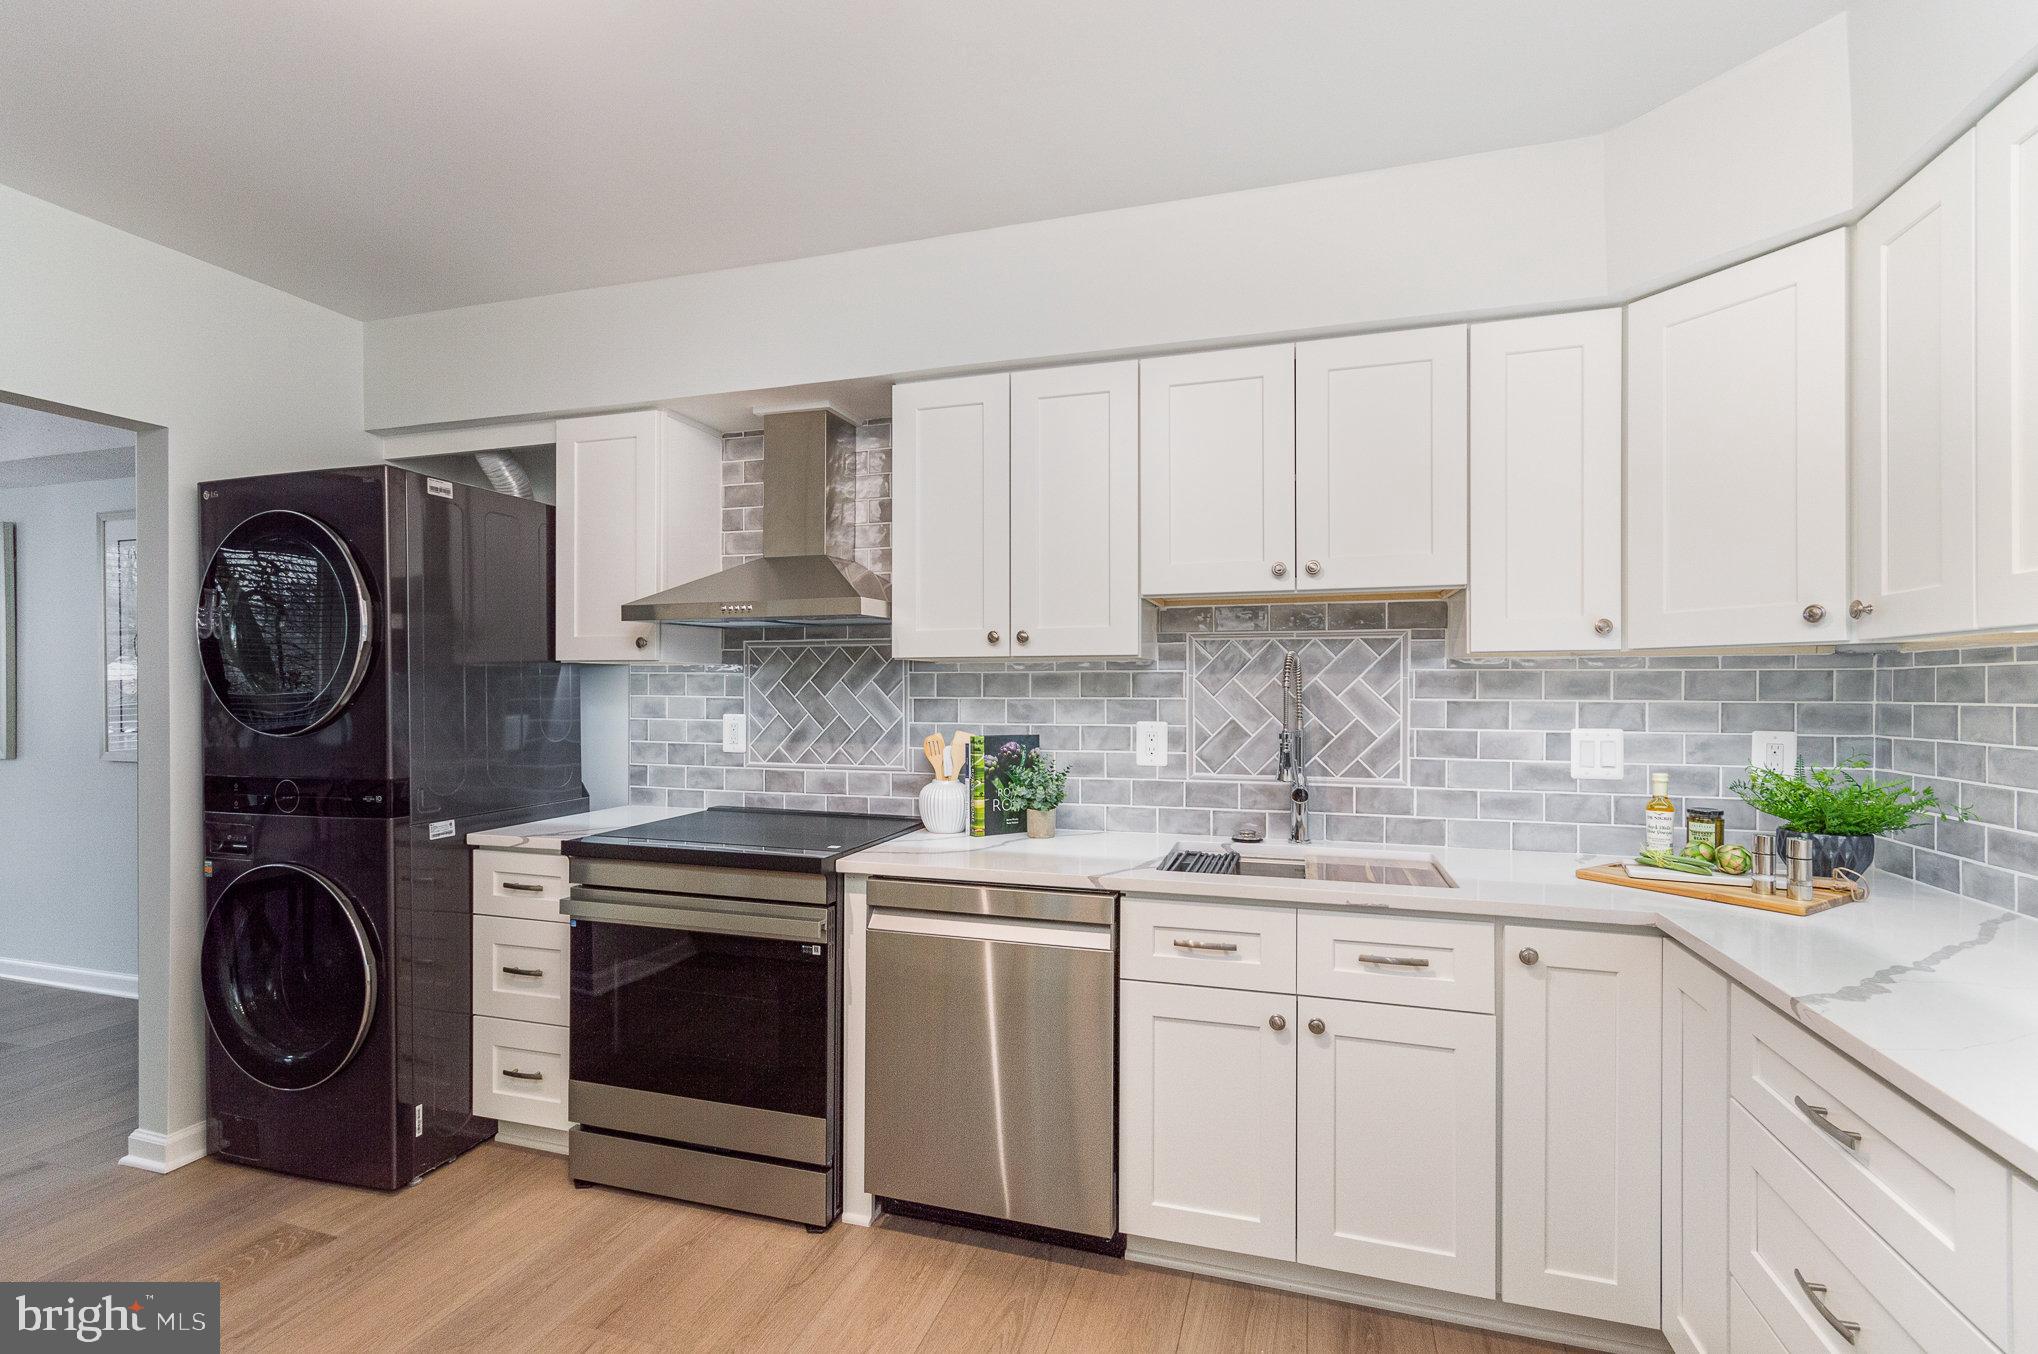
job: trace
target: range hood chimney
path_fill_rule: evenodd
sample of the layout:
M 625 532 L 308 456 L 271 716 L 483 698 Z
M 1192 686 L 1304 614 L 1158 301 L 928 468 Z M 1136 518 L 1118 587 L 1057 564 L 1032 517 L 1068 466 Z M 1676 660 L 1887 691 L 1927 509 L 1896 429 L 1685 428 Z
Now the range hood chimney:
M 667 622 L 722 628 L 753 626 L 883 624 L 890 620 L 888 583 L 858 562 L 829 553 L 828 487 L 830 456 L 854 458 L 855 426 L 831 409 L 809 409 L 764 416 L 764 500 L 762 512 L 763 556 L 623 606 L 623 620 Z M 852 547 L 847 533 L 854 529 L 845 521 L 835 547 L 845 555 Z

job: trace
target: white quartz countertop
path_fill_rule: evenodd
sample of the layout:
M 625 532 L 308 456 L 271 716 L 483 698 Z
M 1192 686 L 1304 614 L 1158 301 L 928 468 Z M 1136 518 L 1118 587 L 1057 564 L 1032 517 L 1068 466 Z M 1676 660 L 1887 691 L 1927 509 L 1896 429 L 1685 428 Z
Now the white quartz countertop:
M 616 807 L 469 833 L 465 839 L 468 846 L 559 853 L 565 843 L 579 838 L 678 816 L 672 808 L 636 805 Z
M 1456 882 L 1455 890 L 1256 877 L 1170 874 L 1149 868 L 1180 838 L 1147 834 L 1070 832 L 1042 842 L 1018 837 L 975 839 L 915 833 L 844 859 L 844 873 L 1037 887 L 1105 888 L 1120 892 L 1303 906 L 1467 915 L 1509 921 L 1654 928 L 1787 1013 L 2030 1177 L 2038 1177 L 2038 977 L 2038 921 L 1878 871 L 1869 899 L 1803 918 L 1577 880 L 1575 869 L 1606 858 L 1493 851 L 1308 847 L 1310 853 L 1434 859 Z M 1294 849 L 1272 843 L 1248 852 L 1278 856 Z

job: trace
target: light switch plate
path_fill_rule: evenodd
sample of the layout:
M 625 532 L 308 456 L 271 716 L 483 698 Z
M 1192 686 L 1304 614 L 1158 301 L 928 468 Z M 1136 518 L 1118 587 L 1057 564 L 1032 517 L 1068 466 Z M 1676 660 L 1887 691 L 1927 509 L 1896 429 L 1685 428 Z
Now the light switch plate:
M 722 750 L 726 752 L 741 752 L 745 750 L 747 737 L 746 716 L 733 713 L 722 716 Z
M 1620 779 L 1624 773 L 1624 735 L 1621 729 L 1576 729 L 1572 731 L 1571 752 L 1571 774 L 1574 779 Z
M 1794 732 L 1782 731 L 1756 731 L 1751 736 L 1750 765 L 1786 774 L 1794 773 L 1797 760 L 1797 738 Z
M 1143 766 L 1163 766 L 1166 762 L 1166 742 L 1167 724 L 1163 721 L 1138 721 L 1135 726 L 1135 740 L 1136 764 Z

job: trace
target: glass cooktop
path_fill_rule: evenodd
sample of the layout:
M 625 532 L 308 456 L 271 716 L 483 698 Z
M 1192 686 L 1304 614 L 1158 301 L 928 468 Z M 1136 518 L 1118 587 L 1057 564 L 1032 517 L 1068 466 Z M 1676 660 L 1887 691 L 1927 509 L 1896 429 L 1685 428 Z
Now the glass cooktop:
M 565 844 L 567 855 L 679 859 L 729 865 L 753 864 L 764 869 L 794 863 L 811 869 L 918 828 L 918 818 L 900 816 L 719 807 L 596 835 Z

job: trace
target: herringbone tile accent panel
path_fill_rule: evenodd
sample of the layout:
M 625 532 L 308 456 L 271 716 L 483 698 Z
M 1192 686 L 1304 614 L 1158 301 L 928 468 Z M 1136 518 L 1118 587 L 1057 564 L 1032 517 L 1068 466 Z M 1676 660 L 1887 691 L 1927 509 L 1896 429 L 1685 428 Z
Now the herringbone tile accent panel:
M 1275 773 L 1283 705 L 1281 679 L 1284 655 L 1292 649 L 1300 660 L 1304 686 L 1305 742 L 1311 779 L 1320 783 L 1405 784 L 1407 751 L 1406 710 L 1408 652 L 1406 632 L 1330 633 L 1199 634 L 1190 638 L 1191 776 L 1200 779 L 1270 779 Z
M 885 645 L 832 642 L 750 642 L 745 645 L 749 766 L 800 768 L 892 769 L 904 766 L 906 718 L 904 707 L 903 664 L 893 661 Z

